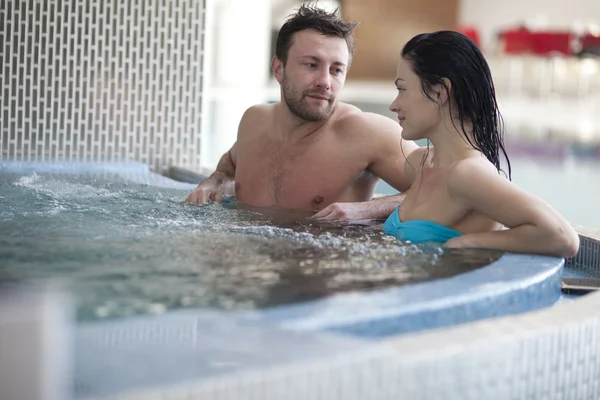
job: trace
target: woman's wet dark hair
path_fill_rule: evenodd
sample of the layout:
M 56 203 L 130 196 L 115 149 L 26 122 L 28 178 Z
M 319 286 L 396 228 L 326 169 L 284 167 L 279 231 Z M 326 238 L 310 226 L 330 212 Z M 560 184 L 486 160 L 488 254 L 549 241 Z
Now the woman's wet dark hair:
M 403 48 L 402 57 L 411 63 L 413 71 L 419 76 L 424 94 L 433 101 L 431 87 L 439 84 L 446 88 L 453 109 L 458 115 L 461 131 L 465 132 L 465 121 L 473 123 L 473 142 L 465 133 L 464 138 L 475 148 L 483 153 L 487 159 L 501 172 L 500 151 L 506 159 L 509 179 L 511 178 L 511 165 L 504 146 L 503 122 L 498 106 L 492 76 L 486 60 L 477 46 L 467 36 L 450 30 L 416 35 Z M 445 85 L 443 78 L 450 80 L 451 88 Z M 451 112 L 453 125 L 456 125 Z

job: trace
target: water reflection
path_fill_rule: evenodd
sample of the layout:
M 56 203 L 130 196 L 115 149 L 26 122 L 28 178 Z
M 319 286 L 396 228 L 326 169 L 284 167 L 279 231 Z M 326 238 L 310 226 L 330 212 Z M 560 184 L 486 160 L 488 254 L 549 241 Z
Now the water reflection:
M 350 291 L 404 285 L 452 276 L 479 268 L 498 258 L 502 253 L 482 251 L 462 252 L 445 250 L 437 246 L 419 246 L 399 243 L 396 239 L 381 234 L 381 221 L 359 224 L 335 224 L 308 220 L 306 214 L 276 208 L 256 209 L 230 201 L 201 207 L 183 204 L 183 191 L 133 184 L 119 179 L 36 174 L 24 175 L 0 175 L 0 188 L 6 196 L 0 239 L 0 279 L 57 280 L 68 286 L 77 301 L 78 319 L 83 320 L 162 312 L 183 307 L 201 307 L 225 310 L 239 310 L 269 307 L 320 298 Z

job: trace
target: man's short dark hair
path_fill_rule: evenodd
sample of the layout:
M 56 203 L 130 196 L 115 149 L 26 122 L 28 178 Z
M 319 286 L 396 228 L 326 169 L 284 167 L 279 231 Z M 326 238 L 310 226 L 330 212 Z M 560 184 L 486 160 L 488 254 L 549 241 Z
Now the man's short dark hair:
M 347 44 L 351 60 L 355 50 L 354 31 L 358 23 L 345 21 L 337 16 L 338 10 L 328 12 L 313 5 L 309 4 L 303 4 L 296 12 L 288 18 L 281 28 L 278 34 L 276 43 L 275 54 L 285 65 L 288 59 L 289 50 L 292 44 L 294 34 L 300 31 L 311 29 L 316 31 L 326 36 L 344 38 Z

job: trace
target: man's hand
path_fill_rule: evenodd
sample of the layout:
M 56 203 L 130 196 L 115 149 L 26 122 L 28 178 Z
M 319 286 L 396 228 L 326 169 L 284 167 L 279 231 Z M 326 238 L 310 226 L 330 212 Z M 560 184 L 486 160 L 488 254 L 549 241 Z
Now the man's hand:
M 209 202 L 217 202 L 222 201 L 224 197 L 221 191 L 220 185 L 217 184 L 207 179 L 201 183 L 198 187 L 191 192 L 185 201 L 186 203 L 201 204 L 205 204 Z
M 364 221 L 380 219 L 386 219 L 405 198 L 404 192 L 396 195 L 386 196 L 363 202 L 341 202 L 333 203 L 311 217 L 313 219 L 328 221 Z
M 235 196 L 235 174 L 236 166 L 235 162 L 236 152 L 236 146 L 235 142 L 231 149 L 222 156 L 214 173 L 209 177 L 200 183 L 197 188 L 192 191 L 185 200 L 186 203 L 199 204 L 205 204 L 209 202 L 221 202 L 227 195 Z
M 338 202 L 330 205 L 311 217 L 311 219 L 315 219 L 325 221 L 342 221 L 346 222 L 351 221 L 361 221 L 375 219 L 372 215 L 372 210 L 369 206 L 369 202 Z

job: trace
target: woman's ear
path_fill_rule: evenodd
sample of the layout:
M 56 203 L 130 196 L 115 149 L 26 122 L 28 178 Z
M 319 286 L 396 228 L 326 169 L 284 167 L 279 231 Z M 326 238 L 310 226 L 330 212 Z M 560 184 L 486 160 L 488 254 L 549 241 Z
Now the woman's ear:
M 436 96 L 436 101 L 439 106 L 443 106 L 448 102 L 450 98 L 451 84 L 450 80 L 446 78 L 442 78 L 442 84 L 437 84 L 434 88 Z

